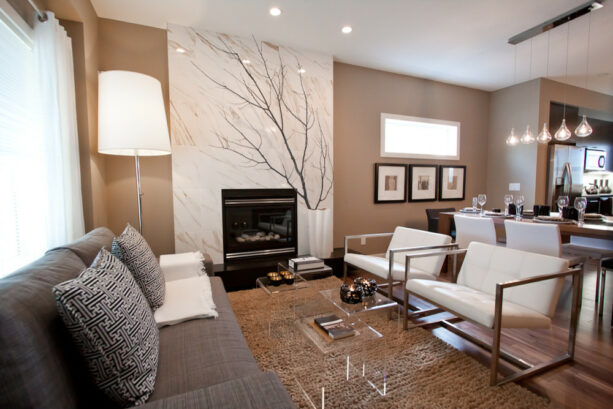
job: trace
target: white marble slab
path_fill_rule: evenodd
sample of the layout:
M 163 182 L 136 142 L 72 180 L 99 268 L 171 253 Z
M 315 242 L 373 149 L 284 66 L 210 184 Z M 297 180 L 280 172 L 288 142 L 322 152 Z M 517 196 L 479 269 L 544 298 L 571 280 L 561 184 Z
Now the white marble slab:
M 261 150 L 273 166 L 279 169 L 291 169 L 293 165 L 277 128 L 264 111 L 245 103 L 209 78 L 249 95 L 239 81 L 244 81 L 253 87 L 251 80 L 239 62 L 216 48 L 227 44 L 240 54 L 241 60 L 249 60 L 248 69 L 261 86 L 265 96 L 271 92 L 257 73 L 263 73 L 265 68 L 254 39 L 230 36 L 170 24 L 168 29 L 171 118 L 170 119 L 172 155 L 175 235 L 176 252 L 200 250 L 209 253 L 216 263 L 223 262 L 221 188 L 286 188 L 290 185 L 280 176 L 262 165 L 255 166 L 236 153 L 220 148 L 219 135 L 238 142 L 240 135 L 233 126 L 248 134 L 250 140 L 261 141 Z M 284 93 L 287 107 L 302 117 L 305 107 L 300 79 L 308 96 L 311 115 L 317 119 L 307 142 L 306 181 L 309 197 L 316 197 L 320 188 L 319 151 L 315 149 L 320 137 L 328 144 L 330 157 L 328 176 L 332 179 L 332 159 L 333 62 L 331 56 L 264 43 L 256 43 L 261 45 L 263 55 L 270 72 L 279 72 L 279 55 L 287 67 Z M 288 144 L 300 161 L 304 146 L 304 127 L 282 106 L 285 133 L 290 136 Z M 304 201 L 300 200 L 298 224 L 300 253 L 308 252 L 307 226 Z M 332 208 L 333 201 L 331 192 L 319 207 Z M 326 230 L 332 235 L 332 220 Z M 183 48 L 186 53 L 177 53 L 177 47 Z M 278 118 L 278 107 L 273 107 L 273 110 Z M 290 180 L 297 182 L 295 175 Z M 305 72 L 299 73 L 300 66 Z

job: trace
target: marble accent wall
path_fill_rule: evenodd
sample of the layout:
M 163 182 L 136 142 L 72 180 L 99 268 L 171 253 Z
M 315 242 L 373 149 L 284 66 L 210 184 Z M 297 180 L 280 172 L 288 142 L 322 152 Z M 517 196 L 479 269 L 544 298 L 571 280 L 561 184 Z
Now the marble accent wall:
M 168 45 L 171 112 L 170 116 L 175 235 L 176 252 L 199 250 L 210 253 L 217 264 L 223 261 L 221 188 L 285 188 L 294 186 L 305 196 L 310 208 L 332 208 L 332 203 L 333 60 L 331 56 L 280 46 L 250 38 L 243 38 L 173 25 L 168 27 Z M 308 253 L 308 239 L 305 197 L 299 201 L 299 253 Z M 332 235 L 332 220 L 327 229 Z M 304 176 L 304 184 L 299 176 L 300 170 Z

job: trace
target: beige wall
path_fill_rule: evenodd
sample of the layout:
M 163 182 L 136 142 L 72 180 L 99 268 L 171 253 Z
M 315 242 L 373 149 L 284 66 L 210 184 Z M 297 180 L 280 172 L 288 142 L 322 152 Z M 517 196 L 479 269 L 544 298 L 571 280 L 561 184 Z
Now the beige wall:
M 98 24 L 99 58 L 99 71 L 116 70 L 125 70 L 143 73 L 151 76 L 161 81 L 167 117 L 169 113 L 167 34 L 165 30 L 100 18 Z M 143 234 L 156 254 L 165 254 L 174 253 L 174 236 L 171 167 L 171 156 L 141 157 L 141 179 L 143 195 Z M 136 227 L 138 223 L 135 170 L 134 157 L 104 155 L 106 166 L 107 226 L 117 234 L 121 233 L 127 222 Z
M 567 103 L 567 104 L 604 112 L 613 113 L 613 96 L 611 96 L 581 88 L 567 85 L 554 81 L 540 78 L 539 121 L 540 127 L 544 122 L 549 121 L 551 102 Z M 547 149 L 541 146 L 538 151 L 536 181 L 536 197 L 539 202 L 545 203 L 547 179 Z M 556 131 L 560 123 L 550 124 L 550 129 L 552 134 Z M 570 131 L 575 131 L 572 127 Z
M 427 228 L 425 208 L 458 207 L 469 205 L 473 196 L 485 191 L 489 100 L 489 93 L 472 89 L 335 62 L 334 70 L 334 247 L 343 246 L 343 237 L 349 234 L 370 233 L 391 231 L 399 225 L 421 228 Z M 374 204 L 374 163 L 396 163 L 455 164 L 467 166 L 466 200 L 460 201 Z M 380 157 L 380 116 L 381 112 L 457 121 L 461 122 L 461 148 L 459 161 L 407 160 Z
M 537 132 L 539 105 L 539 80 L 537 79 L 499 90 L 491 93 L 489 111 L 489 137 L 487 153 L 487 184 L 488 206 L 503 208 L 504 204 L 504 196 L 508 191 L 509 183 L 520 183 L 521 191 L 526 200 L 526 208 L 531 208 L 535 201 L 537 144 L 524 145 L 520 144 L 514 147 L 507 146 L 505 142 L 513 126 L 519 137 L 524 131 L 528 123 L 533 131 Z

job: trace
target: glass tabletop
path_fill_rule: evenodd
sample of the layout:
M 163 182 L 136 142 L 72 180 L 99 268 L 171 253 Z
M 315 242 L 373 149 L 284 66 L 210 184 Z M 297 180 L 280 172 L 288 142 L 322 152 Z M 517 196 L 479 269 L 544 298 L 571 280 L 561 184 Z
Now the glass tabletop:
M 371 311 L 380 309 L 394 307 L 398 305 L 398 303 L 379 293 L 375 293 L 373 296 L 365 297 L 361 303 L 353 304 L 349 304 L 342 301 L 340 297 L 340 288 L 334 288 L 320 291 L 323 297 L 334 305 L 346 314 L 349 315 L 367 311 Z

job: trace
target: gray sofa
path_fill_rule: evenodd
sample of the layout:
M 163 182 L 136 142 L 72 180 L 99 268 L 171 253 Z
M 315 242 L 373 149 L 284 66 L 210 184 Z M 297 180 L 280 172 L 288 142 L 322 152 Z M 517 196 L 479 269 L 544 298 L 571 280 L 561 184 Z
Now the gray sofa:
M 27 266 L 0 280 L 0 408 L 111 408 L 116 406 L 97 390 L 91 382 L 85 366 L 58 314 L 51 288 L 56 284 L 75 277 L 92 262 L 100 248 L 111 245 L 113 233 L 105 228 L 98 228 L 71 244 L 48 251 L 44 256 Z M 220 318 L 195 320 L 160 329 L 159 362 L 155 391 L 143 408 L 289 408 L 295 407 L 276 374 L 260 370 L 245 341 L 220 278 L 211 277 L 214 298 Z

